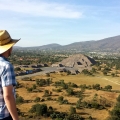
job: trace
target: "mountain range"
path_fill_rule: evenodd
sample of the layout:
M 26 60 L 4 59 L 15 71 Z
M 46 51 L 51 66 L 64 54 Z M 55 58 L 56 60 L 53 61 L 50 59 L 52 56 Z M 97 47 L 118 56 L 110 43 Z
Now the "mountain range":
M 16 45 L 15 50 L 16 48 L 18 49 L 33 50 L 51 50 L 66 51 L 89 51 L 93 52 L 91 51 L 97 52 L 97 51 L 101 52 L 99 51 L 104 52 L 119 52 L 120 50 L 120 35 L 118 36 L 116 36 L 103 39 L 95 41 L 94 40 L 90 41 L 78 42 L 76 42 L 66 45 L 63 46 L 55 43 L 56 44 L 50 44 L 41 46 L 29 47 L 17 47 Z

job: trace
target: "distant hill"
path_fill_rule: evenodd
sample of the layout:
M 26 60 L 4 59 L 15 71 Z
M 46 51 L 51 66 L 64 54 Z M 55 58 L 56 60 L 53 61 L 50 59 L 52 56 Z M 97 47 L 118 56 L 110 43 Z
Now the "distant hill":
M 93 41 L 78 42 L 77 42 L 70 44 L 62 46 L 58 44 L 50 44 L 42 46 L 28 47 L 19 47 L 19 49 L 31 49 L 35 50 L 33 49 L 46 50 L 59 50 L 63 51 L 63 50 L 67 51 L 65 50 L 71 51 L 69 50 L 80 51 L 102 51 L 107 52 L 105 51 L 111 52 L 120 51 L 120 35 L 118 36 L 116 36 L 107 38 L 100 40 L 95 41 L 91 40 Z
M 59 47 L 61 47 L 61 45 L 57 44 L 53 43 L 55 44 L 51 44 L 40 46 L 35 47 L 37 46 L 34 47 L 27 47 L 27 49 L 35 49 L 44 50 L 45 49 L 50 50 L 55 49 Z
M 120 51 L 120 34 L 119 36 L 111 37 L 96 41 L 91 41 L 79 42 L 73 43 L 65 46 L 64 45 L 62 49 L 75 49 L 81 51 Z
M 20 49 L 25 50 L 23 49 L 27 50 L 25 49 L 30 50 L 51 50 L 56 49 L 63 46 L 60 45 L 55 43 L 53 44 L 51 44 L 40 46 L 26 47 L 21 47 L 15 46 L 14 49 L 17 49 L 22 50 Z

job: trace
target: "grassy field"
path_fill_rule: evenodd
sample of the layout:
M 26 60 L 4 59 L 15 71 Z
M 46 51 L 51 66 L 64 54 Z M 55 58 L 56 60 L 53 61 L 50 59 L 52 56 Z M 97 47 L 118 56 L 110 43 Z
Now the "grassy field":
M 104 86 L 111 85 L 113 89 L 114 90 L 119 90 L 120 86 L 119 81 L 120 83 L 120 81 L 119 77 L 115 77 L 99 75 L 91 76 L 86 76 L 82 74 L 77 75 L 55 74 L 50 74 L 50 79 L 51 77 L 53 82 L 61 80 L 64 80 L 65 84 L 69 82 L 77 84 L 78 86 L 82 84 L 91 85 L 96 84 L 100 84 L 101 86 L 102 87 L 106 87 Z M 97 120 L 105 120 L 108 116 L 108 110 L 111 110 L 114 105 L 115 105 L 117 96 L 119 95 L 118 93 L 103 91 L 100 90 L 98 91 L 91 89 L 93 90 L 85 90 L 84 95 L 87 96 L 83 99 L 87 101 L 88 101 L 92 100 L 95 94 L 102 97 L 106 99 L 113 104 L 112 105 L 110 108 L 102 110 L 90 109 L 77 109 L 77 113 L 85 117 L 91 116 Z M 49 85 L 51 86 L 43 87 L 37 87 L 37 89 L 39 89 L 43 92 L 35 93 L 29 93 L 26 89 L 25 87 L 19 88 L 17 89 L 17 93 L 25 99 L 23 100 L 33 100 L 37 97 L 43 98 L 44 90 L 48 90 L 52 92 L 52 93 L 51 97 L 54 99 L 58 99 L 59 96 L 64 96 L 64 99 L 66 99 L 71 103 L 75 103 L 77 102 L 79 98 L 72 96 L 67 96 L 65 90 L 61 90 L 63 91 L 58 93 L 51 90 L 55 89 L 55 86 Z M 60 111 L 61 112 L 65 112 L 69 113 L 69 110 L 71 105 L 64 104 L 62 105 L 60 104 L 56 101 L 51 101 L 45 100 L 43 103 L 47 104 L 47 106 L 51 106 L 56 110 Z M 36 103 L 33 102 L 29 103 L 24 103 L 20 105 L 18 105 L 18 107 L 22 112 L 26 112 L 27 113 L 31 107 L 31 106 L 35 104 Z M 30 87 L 37 82 L 33 81 L 29 81 L 31 82 L 25 81 L 23 81 L 19 79 L 20 80 L 18 80 L 20 84 L 23 84 L 23 86 Z M 30 77 L 34 80 L 43 78 L 46 79 L 47 77 L 43 75 L 39 75 L 37 76 Z M 78 88 L 73 89 L 75 90 L 78 91 Z M 40 104 L 42 103 L 40 102 L 39 102 Z M 46 99 L 45 97 L 44 99 Z M 73 106 L 75 106 L 74 104 Z M 48 120 L 48 118 L 46 119 Z M 42 120 L 44 120 L 43 118 Z
M 114 90 L 119 90 L 120 84 L 120 77 L 114 77 L 108 76 L 98 75 L 100 74 L 93 76 L 86 76 L 82 74 L 74 75 L 68 75 L 70 76 L 63 75 L 63 76 L 55 74 L 51 74 L 51 76 L 53 79 L 53 81 L 64 80 L 65 82 L 69 82 L 76 83 L 78 85 L 83 84 L 90 85 L 95 84 L 99 84 L 103 87 L 107 85 L 111 85 L 112 86 Z

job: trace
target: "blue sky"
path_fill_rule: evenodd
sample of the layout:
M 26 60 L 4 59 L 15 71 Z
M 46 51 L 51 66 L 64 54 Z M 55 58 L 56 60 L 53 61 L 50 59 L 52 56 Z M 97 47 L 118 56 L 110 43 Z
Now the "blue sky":
M 109 37 L 120 35 L 120 0 L 33 0 L 0 0 L 0 29 L 6 29 L 10 33 L 12 38 L 21 38 L 21 40 L 15 45 L 24 47 L 31 46 L 39 46 L 53 43 L 57 43 L 62 45 L 66 45 L 75 42 L 94 40 L 98 40 Z

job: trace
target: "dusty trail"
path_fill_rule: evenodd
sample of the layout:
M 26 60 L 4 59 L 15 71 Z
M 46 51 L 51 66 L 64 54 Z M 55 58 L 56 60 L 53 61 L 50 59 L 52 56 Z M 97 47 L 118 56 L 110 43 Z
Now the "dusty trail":
M 105 77 L 101 76 L 97 76 L 95 77 L 99 77 L 105 80 L 115 84 L 118 85 L 120 85 L 120 81 L 113 79 L 115 80 L 110 80 L 110 77 L 109 79 Z
M 102 78 L 104 79 L 115 84 L 120 85 L 120 81 L 116 80 L 117 81 L 113 80 L 115 81 L 110 80 L 107 78 Z

